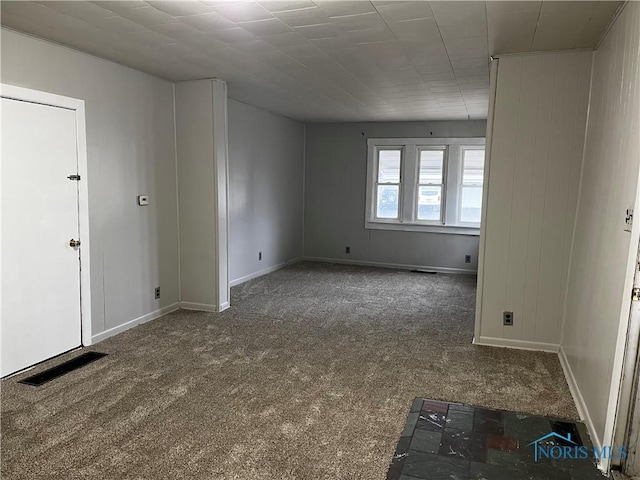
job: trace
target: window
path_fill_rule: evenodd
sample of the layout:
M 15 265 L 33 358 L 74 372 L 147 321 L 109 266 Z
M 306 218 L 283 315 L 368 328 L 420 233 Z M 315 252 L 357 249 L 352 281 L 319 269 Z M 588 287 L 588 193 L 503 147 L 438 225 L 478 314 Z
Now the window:
M 485 153 L 484 149 L 477 148 L 463 147 L 462 152 L 462 178 L 460 192 L 460 206 L 459 219 L 460 223 L 465 223 L 480 224 L 481 217 L 482 195 L 482 190 L 484 175 L 484 159 Z
M 442 205 L 442 194 L 444 190 L 444 166 L 445 148 L 425 149 L 419 149 L 419 163 L 417 207 L 417 220 L 426 221 L 436 221 L 441 222 L 443 210 Z
M 378 169 L 376 185 L 376 218 L 387 219 L 399 219 L 399 205 L 401 174 L 402 154 L 402 149 L 379 149 L 378 154 Z
M 449 139 L 368 139 L 368 168 L 367 201 L 365 228 L 478 234 L 481 220 L 482 194 L 484 175 L 485 138 Z

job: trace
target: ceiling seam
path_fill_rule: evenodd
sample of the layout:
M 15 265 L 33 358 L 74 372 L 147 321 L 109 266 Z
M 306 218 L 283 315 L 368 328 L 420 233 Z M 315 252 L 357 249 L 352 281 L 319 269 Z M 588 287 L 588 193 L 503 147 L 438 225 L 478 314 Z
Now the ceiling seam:
M 456 74 L 455 69 L 452 62 L 449 51 L 442 35 L 442 33 L 434 12 L 434 21 L 439 35 L 446 52 L 448 60 L 455 78 L 464 106 L 467 116 L 468 121 L 470 118 L 469 110 L 461 90 L 458 77 Z M 438 101 L 437 96 L 435 101 Z M 443 106 L 438 102 L 441 107 Z
M 533 46 L 535 42 L 535 39 L 537 32 L 541 16 L 543 2 L 544 0 L 540 2 L 540 8 L 539 6 L 538 16 L 532 37 L 529 49 L 530 52 L 533 51 Z

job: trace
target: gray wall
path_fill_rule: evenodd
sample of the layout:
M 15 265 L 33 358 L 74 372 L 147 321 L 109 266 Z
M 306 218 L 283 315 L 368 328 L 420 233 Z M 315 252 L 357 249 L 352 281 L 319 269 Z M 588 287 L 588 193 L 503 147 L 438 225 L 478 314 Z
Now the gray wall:
M 175 99 L 179 218 L 180 230 L 180 307 L 208 311 L 221 311 L 229 307 L 228 255 L 227 178 L 227 104 L 226 83 L 215 79 L 176 82 L 175 87 Z
M 92 334 L 96 341 L 118 331 L 131 321 L 152 316 L 178 305 L 178 238 L 172 83 L 105 60 L 9 30 L 1 29 L 2 82 L 85 100 L 87 142 L 91 272 Z M 149 194 L 150 206 L 142 208 L 136 204 L 136 195 Z M 160 285 L 162 294 L 159 300 L 154 300 L 154 289 Z
M 304 125 L 246 104 L 229 99 L 228 104 L 229 180 L 229 227 L 230 277 L 233 285 L 267 272 L 288 261 L 303 255 Z M 262 252 L 262 260 L 258 261 L 258 252 Z
M 211 80 L 183 81 L 175 83 L 175 102 L 180 232 L 180 300 L 191 307 L 217 311 L 216 291 L 218 287 L 215 274 L 217 266 L 215 220 L 217 216 L 215 185 L 213 121 L 213 101 Z
M 364 229 L 367 152 L 367 138 L 438 137 L 484 137 L 486 133 L 486 120 L 477 121 L 311 124 L 306 127 L 305 198 L 305 257 L 397 265 L 477 270 L 478 236 L 432 233 L 371 230 Z M 472 257 L 472 264 L 464 264 L 464 258 L 469 253 Z M 351 254 L 345 254 L 345 246 L 351 246 Z

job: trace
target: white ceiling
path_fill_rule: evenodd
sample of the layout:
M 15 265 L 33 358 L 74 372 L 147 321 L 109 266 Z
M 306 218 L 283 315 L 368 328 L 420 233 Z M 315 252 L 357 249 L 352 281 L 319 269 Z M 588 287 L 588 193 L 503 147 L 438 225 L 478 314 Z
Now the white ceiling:
M 229 96 L 299 120 L 310 121 L 364 121 L 486 118 L 489 87 L 488 56 L 494 54 L 594 47 L 622 2 L 614 1 L 363 1 L 326 0 L 208 1 L 1 1 L 1 24 L 172 80 L 218 77 L 229 82 Z

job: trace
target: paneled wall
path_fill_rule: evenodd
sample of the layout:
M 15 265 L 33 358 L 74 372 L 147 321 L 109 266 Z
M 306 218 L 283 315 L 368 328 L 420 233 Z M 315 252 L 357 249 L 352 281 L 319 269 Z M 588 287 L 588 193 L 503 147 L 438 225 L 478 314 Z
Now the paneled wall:
M 576 220 L 568 288 L 563 341 L 563 350 L 578 392 L 578 402 L 587 416 L 597 440 L 607 445 L 611 438 L 617 395 L 619 370 L 624 349 L 625 328 L 629 312 L 631 282 L 635 262 L 640 216 L 636 213 L 634 233 L 624 231 L 625 212 L 628 205 L 636 204 L 636 212 L 640 212 L 636 198 L 640 165 L 640 3 L 629 2 L 594 55 L 591 100 L 584 159 L 581 192 Z
M 479 337 L 475 339 L 477 343 L 557 350 L 559 342 L 572 230 L 577 200 L 590 84 L 591 52 L 567 52 L 503 57 L 499 59 L 492 137 L 487 210 L 486 208 L 484 265 L 480 272 L 482 289 Z M 514 326 L 503 326 L 503 311 L 511 311 L 514 315 Z

